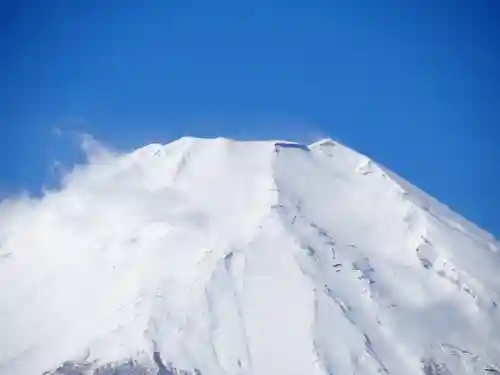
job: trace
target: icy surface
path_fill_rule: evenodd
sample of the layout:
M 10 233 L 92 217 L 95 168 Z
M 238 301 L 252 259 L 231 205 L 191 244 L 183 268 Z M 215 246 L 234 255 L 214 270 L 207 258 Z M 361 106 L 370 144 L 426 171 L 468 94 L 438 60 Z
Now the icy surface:
M 234 375 L 359 375 L 380 374 L 403 375 L 471 375 L 500 373 L 500 248 L 494 238 L 394 174 L 362 155 L 334 141 L 324 140 L 308 146 L 285 142 L 238 142 L 225 139 L 184 138 L 167 145 L 151 145 L 126 155 L 105 155 L 72 172 L 59 192 L 48 193 L 42 200 L 5 200 L 0 207 L 0 375 L 157 374 Z

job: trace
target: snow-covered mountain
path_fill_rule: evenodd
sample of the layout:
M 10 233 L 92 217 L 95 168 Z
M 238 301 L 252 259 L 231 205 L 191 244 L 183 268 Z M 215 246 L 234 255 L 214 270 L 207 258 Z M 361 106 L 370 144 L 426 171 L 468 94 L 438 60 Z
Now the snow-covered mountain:
M 63 187 L 39 200 L 23 199 L 4 201 L 0 207 L 0 375 L 152 374 L 253 375 L 457 375 L 500 374 L 500 247 L 494 238 L 365 156 L 329 139 L 308 146 L 285 142 L 241 142 L 224 139 L 183 138 L 167 145 L 150 145 L 125 155 L 102 154 L 86 166 L 75 169 L 66 179 Z

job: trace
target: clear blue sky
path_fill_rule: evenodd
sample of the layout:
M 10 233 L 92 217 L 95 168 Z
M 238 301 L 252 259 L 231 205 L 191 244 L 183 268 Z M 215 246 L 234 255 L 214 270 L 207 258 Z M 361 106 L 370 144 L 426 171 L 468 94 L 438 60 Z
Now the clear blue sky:
M 333 137 L 368 155 L 425 190 L 461 214 L 500 238 L 500 5 L 497 1 L 467 0 L 265 1 L 113 0 L 16 0 L 0 2 L 0 190 L 4 195 L 25 188 L 35 193 L 53 178 L 52 166 L 56 159 L 66 166 L 80 160 L 74 140 L 77 133 L 89 133 L 98 139 L 124 150 L 150 142 L 166 142 L 183 135 L 247 138 L 281 138 L 305 141 L 321 136 Z

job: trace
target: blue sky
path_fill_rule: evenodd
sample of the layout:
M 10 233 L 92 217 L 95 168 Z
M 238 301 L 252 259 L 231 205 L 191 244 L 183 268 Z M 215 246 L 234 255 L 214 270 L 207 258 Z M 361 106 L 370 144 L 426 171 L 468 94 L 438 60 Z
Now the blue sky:
M 451 0 L 239 1 L 24 0 L 0 2 L 0 191 L 4 196 L 24 188 L 36 193 L 54 181 L 54 161 L 66 166 L 81 160 L 75 139 L 83 132 L 124 151 L 151 142 L 167 142 L 182 135 L 235 137 L 244 139 L 281 138 L 306 142 L 321 137 L 333 137 L 370 156 L 423 189 L 475 223 L 500 237 L 500 47 L 499 40 L 500 6 L 496 1 Z

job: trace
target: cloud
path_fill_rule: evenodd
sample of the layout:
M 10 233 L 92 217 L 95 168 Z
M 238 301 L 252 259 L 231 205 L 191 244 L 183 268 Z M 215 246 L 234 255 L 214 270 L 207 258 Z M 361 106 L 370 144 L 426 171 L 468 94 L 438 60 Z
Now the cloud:
M 79 164 L 72 164 L 64 163 L 59 160 L 53 160 L 50 166 L 50 173 L 56 181 L 50 184 L 51 188 L 43 188 L 41 196 L 35 196 L 25 188 L 16 192 L 0 191 L 0 256 L 5 250 L 3 240 L 9 237 L 17 238 L 44 235 L 41 229 L 50 218 L 60 217 L 67 208 L 68 199 L 73 202 L 80 199 L 77 195 L 76 191 L 83 191 L 97 181 L 103 181 L 110 174 L 110 170 L 119 159 L 120 153 L 106 146 L 89 135 L 79 135 L 79 144 L 78 149 L 85 154 L 85 160 Z M 64 133 L 57 131 L 58 136 L 64 137 Z
M 57 137 L 61 137 L 63 135 L 63 131 L 58 127 L 53 127 L 52 130 L 52 134 Z
M 108 146 L 101 142 L 97 140 L 92 136 L 88 134 L 79 134 L 80 144 L 80 149 L 84 154 L 88 162 L 93 163 L 98 163 L 107 160 L 109 160 L 119 155 L 118 150 L 113 150 L 111 146 Z

